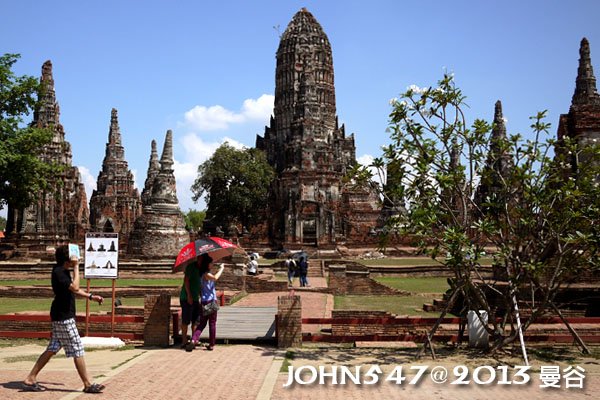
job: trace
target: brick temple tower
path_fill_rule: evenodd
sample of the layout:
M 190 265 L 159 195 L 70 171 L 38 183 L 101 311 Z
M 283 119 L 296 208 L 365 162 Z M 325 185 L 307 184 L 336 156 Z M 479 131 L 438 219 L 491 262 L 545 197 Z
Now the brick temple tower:
M 367 225 L 374 225 L 379 213 L 376 198 L 368 193 L 354 194 L 346 197 L 344 202 L 342 179 L 350 166 L 356 162 L 354 136 L 346 137 L 344 126 L 339 127 L 336 110 L 332 49 L 328 38 L 321 26 L 311 13 L 302 8 L 293 18 L 282 35 L 276 57 L 275 97 L 274 114 L 265 130 L 264 137 L 257 136 L 257 147 L 266 151 L 268 162 L 275 168 L 277 176 L 271 188 L 269 207 L 270 222 L 269 237 L 274 244 L 295 245 L 331 245 L 346 241 L 359 232 L 369 232 Z M 357 204 L 356 212 L 352 212 L 353 204 Z M 349 215 L 353 215 L 353 221 L 345 219 Z
M 112 109 L 108 141 L 101 171 L 98 173 L 97 188 L 93 193 L 90 200 L 90 222 L 92 231 L 99 232 L 115 232 L 120 234 L 120 241 L 124 248 L 135 221 L 141 214 L 141 199 L 138 191 L 134 186 L 134 179 L 124 155 L 124 148 L 121 142 L 121 136 L 116 109 Z
M 580 52 L 579 65 L 576 80 L 576 85 L 571 104 L 568 114 L 563 114 L 560 116 L 557 134 L 559 144 L 565 137 L 574 138 L 579 146 L 585 146 L 593 143 L 600 144 L 600 96 L 597 91 L 596 82 L 591 61 L 589 41 L 585 38 L 583 38 L 580 45 Z M 571 160 L 573 172 L 577 171 L 579 165 L 583 160 L 575 158 Z
M 84 238 L 85 232 L 89 227 L 89 211 L 87 205 L 87 196 L 77 167 L 72 166 L 72 153 L 70 143 L 65 140 L 65 132 L 60 120 L 60 108 L 56 98 L 51 60 L 45 62 L 42 67 L 41 82 L 42 92 L 39 105 L 34 111 L 34 117 L 31 125 L 38 128 L 50 128 L 53 133 L 52 141 L 44 147 L 40 156 L 45 161 L 54 163 L 63 167 L 62 173 L 50 182 L 52 188 L 48 192 L 40 193 L 37 199 L 29 208 L 21 210 L 8 206 L 7 234 L 42 244 L 54 245 L 58 241 L 80 241 Z
M 503 150 L 508 142 L 507 132 L 502 109 L 502 104 L 499 99 L 495 104 L 495 108 L 492 132 L 490 138 L 489 151 L 482 179 L 477 189 L 474 200 L 481 213 L 496 213 L 493 209 L 483 205 L 490 200 L 499 202 L 500 205 L 509 200 L 505 198 L 499 198 L 503 185 L 502 180 L 507 181 L 509 178 L 509 172 L 514 166 L 512 154 L 508 151 Z
M 185 221 L 179 206 L 176 190 L 176 181 L 173 169 L 173 152 L 172 131 L 168 130 L 166 134 L 162 155 L 159 163 L 155 140 L 151 145 L 151 153 L 145 186 L 142 193 L 143 210 L 141 216 L 136 220 L 129 239 L 128 254 L 146 258 L 155 257 L 175 257 L 180 249 L 189 242 L 190 236 L 185 227 Z

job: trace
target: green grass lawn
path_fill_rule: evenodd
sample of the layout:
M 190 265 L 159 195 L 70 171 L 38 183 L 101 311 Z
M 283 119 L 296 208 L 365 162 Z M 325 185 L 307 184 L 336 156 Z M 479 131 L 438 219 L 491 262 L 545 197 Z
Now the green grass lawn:
M 447 278 L 443 277 L 418 277 L 414 278 L 394 277 L 381 277 L 374 279 L 383 284 L 394 288 L 411 292 L 415 294 L 408 296 L 367 296 L 357 295 L 335 296 L 334 301 L 334 308 L 337 310 L 373 310 L 390 312 L 397 315 L 424 316 L 431 316 L 432 314 L 423 311 L 422 307 L 424 303 L 432 303 L 433 299 L 437 298 L 441 298 L 443 293 L 448 289 Z
M 183 279 L 183 275 L 177 278 L 151 279 L 116 279 L 116 287 L 148 286 L 170 286 L 177 287 L 182 285 Z M 51 282 L 49 278 L 47 279 L 8 280 L 0 280 L 0 285 L 5 286 L 33 286 L 37 285 L 44 286 L 50 286 Z M 112 279 L 93 279 L 91 283 L 91 287 L 112 287 Z M 85 279 L 81 279 L 80 283 L 81 287 L 86 287 L 87 283 Z
M 0 314 L 4 314 L 20 312 L 33 311 L 49 312 L 52 301 L 52 298 L 2 298 L 0 302 Z M 103 305 L 99 305 L 95 302 L 90 302 L 90 312 L 93 313 L 106 312 L 111 310 L 111 298 L 105 298 Z M 144 306 L 144 298 L 140 297 L 136 297 L 134 298 L 121 298 L 121 302 L 123 306 Z M 85 312 L 86 300 L 79 297 L 76 301 L 76 308 L 78 313 Z
M 334 310 L 349 310 L 386 311 L 398 315 L 421 316 L 431 316 L 431 313 L 427 313 L 423 311 L 422 307 L 424 303 L 431 303 L 433 299 L 441 296 L 429 295 L 424 295 L 402 296 L 361 296 L 357 295 L 335 296 L 334 301 Z
M 390 287 L 415 293 L 445 293 L 449 288 L 446 277 L 413 277 L 415 278 L 407 277 L 379 277 L 375 279 L 376 281 Z
M 369 266 L 410 266 L 433 265 L 441 265 L 441 263 L 428 257 L 403 257 L 401 258 L 389 258 L 375 259 L 353 260 L 359 263 Z M 488 257 L 479 259 L 482 265 L 491 265 L 493 259 Z

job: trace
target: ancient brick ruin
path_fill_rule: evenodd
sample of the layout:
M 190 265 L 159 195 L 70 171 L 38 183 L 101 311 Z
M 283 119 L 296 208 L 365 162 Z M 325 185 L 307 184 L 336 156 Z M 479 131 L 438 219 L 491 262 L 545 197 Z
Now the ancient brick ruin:
M 576 80 L 576 85 L 571 104 L 568 114 L 561 114 L 557 132 L 557 137 L 559 144 L 567 137 L 575 140 L 580 147 L 584 147 L 593 143 L 597 145 L 600 143 L 600 96 L 597 91 L 596 82 L 591 61 L 589 41 L 583 37 L 580 46 L 580 51 L 579 65 Z M 573 172 L 576 172 L 580 163 L 584 161 L 573 156 L 571 161 Z
M 176 255 L 181 248 L 191 240 L 189 234 L 185 227 L 185 221 L 179 208 L 176 190 L 176 185 L 173 167 L 172 131 L 167 131 L 160 163 L 158 160 L 155 141 L 153 139 L 147 177 L 142 195 L 142 215 L 136 220 L 129 239 L 128 250 L 129 254 L 141 257 L 160 257 Z
M 505 121 L 503 115 L 501 102 L 498 100 L 495 105 L 495 111 L 488 155 L 480 183 L 475 194 L 474 201 L 477 206 L 476 212 L 481 213 L 496 213 L 493 209 L 483 204 L 491 202 L 490 201 L 502 204 L 509 199 L 499 198 L 501 189 L 504 185 L 502 182 L 507 180 L 511 169 L 514 165 L 512 154 L 508 151 L 503 150 L 504 144 L 508 142 Z
M 139 192 L 134 186 L 134 179 L 124 155 L 124 148 L 121 141 L 121 136 L 116 109 L 112 109 L 108 141 L 102 167 L 97 180 L 97 189 L 93 191 L 90 201 L 90 218 L 91 232 L 115 232 L 120 234 L 119 238 L 121 246 L 125 247 L 130 233 L 133 229 L 134 222 L 141 214 L 142 210 Z
M 295 15 L 282 36 L 277 54 L 275 97 L 274 113 L 263 137 L 257 136 L 256 146 L 266 151 L 268 162 L 275 168 L 277 176 L 271 188 L 268 214 L 270 218 L 269 237 L 273 244 L 327 246 L 349 242 L 364 243 L 370 230 L 376 225 L 380 208 L 376 196 L 366 188 L 352 191 L 345 187 L 342 180 L 352 165 L 356 163 L 354 139 L 353 135 L 346 137 L 344 126 L 339 127 L 336 112 L 333 62 L 331 45 L 321 26 L 311 13 L 304 8 Z
M 26 209 L 18 209 L 9 205 L 6 232 L 8 240 L 17 240 L 23 246 L 38 244 L 54 244 L 58 241 L 65 241 L 69 240 L 78 241 L 83 239 L 85 233 L 89 228 L 87 198 L 85 190 L 77 167 L 72 166 L 72 155 L 70 143 L 65 140 L 65 132 L 60 120 L 60 109 L 56 96 L 51 62 L 47 61 L 43 64 L 41 79 L 42 93 L 39 106 L 34 110 L 34 116 L 31 125 L 38 128 L 50 128 L 53 132 L 53 137 L 51 142 L 42 149 L 41 159 L 62 166 L 61 174 L 53 178 L 50 183 L 52 189 L 39 195 L 35 202 Z

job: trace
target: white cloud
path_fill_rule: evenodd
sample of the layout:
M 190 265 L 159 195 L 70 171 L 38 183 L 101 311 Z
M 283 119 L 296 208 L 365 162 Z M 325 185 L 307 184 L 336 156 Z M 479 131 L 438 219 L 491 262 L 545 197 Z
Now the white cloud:
M 184 114 L 184 125 L 193 130 L 204 131 L 211 131 L 226 130 L 233 124 L 241 124 L 253 120 L 259 120 L 268 121 L 272 113 L 274 104 L 274 95 L 263 94 L 257 99 L 248 99 L 244 100 L 241 110 L 237 112 L 229 110 L 220 105 L 207 106 L 197 105 Z
M 253 99 L 246 99 L 243 104 L 242 110 L 242 114 L 248 119 L 261 120 L 268 120 L 273 112 L 274 104 L 274 97 L 275 96 L 271 95 L 264 94 L 255 100 Z
M 93 192 L 96 188 L 97 183 L 95 178 L 87 167 L 83 166 L 77 166 L 78 169 L 81 176 L 82 182 L 84 185 L 86 192 L 88 202 L 89 201 Z

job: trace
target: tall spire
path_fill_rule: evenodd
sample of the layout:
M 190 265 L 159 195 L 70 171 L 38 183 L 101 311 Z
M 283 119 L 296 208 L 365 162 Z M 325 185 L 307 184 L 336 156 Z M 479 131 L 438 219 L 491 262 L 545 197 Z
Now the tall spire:
M 576 80 L 576 86 L 574 94 L 572 98 L 572 105 L 580 105 L 594 103 L 600 103 L 600 97 L 597 92 L 596 83 L 596 79 L 594 75 L 591 60 L 589 43 L 587 38 L 582 38 L 580 46 L 580 54 L 578 72 Z
M 503 117 L 502 104 L 499 99 L 495 104 L 495 109 L 493 125 L 492 136 L 492 141 L 496 139 L 502 139 L 506 138 L 506 129 L 505 122 Z
M 160 164 L 158 159 L 157 148 L 156 140 L 152 140 L 151 145 L 151 156 L 149 162 L 148 174 L 149 173 L 157 173 L 160 169 Z
M 152 139 L 151 146 L 151 154 L 145 182 L 144 188 L 141 195 L 142 202 L 144 206 L 150 205 L 151 201 L 150 202 L 154 180 L 160 171 L 160 164 L 158 158 L 156 141 Z
M 45 128 L 51 125 L 59 126 L 59 106 L 56 100 L 55 89 L 54 84 L 52 63 L 49 59 L 42 65 L 42 72 L 40 80 L 41 90 L 39 95 L 40 99 L 40 106 L 34 110 L 34 116 L 32 125 L 42 128 Z
M 119 125 L 118 120 L 118 114 L 117 109 L 113 108 L 111 111 L 111 119 L 109 133 L 109 144 L 121 145 L 121 137 Z
M 168 130 L 166 134 L 162 155 L 160 162 L 161 167 L 161 171 L 168 171 L 172 170 L 173 162 L 173 152 L 172 131 Z

